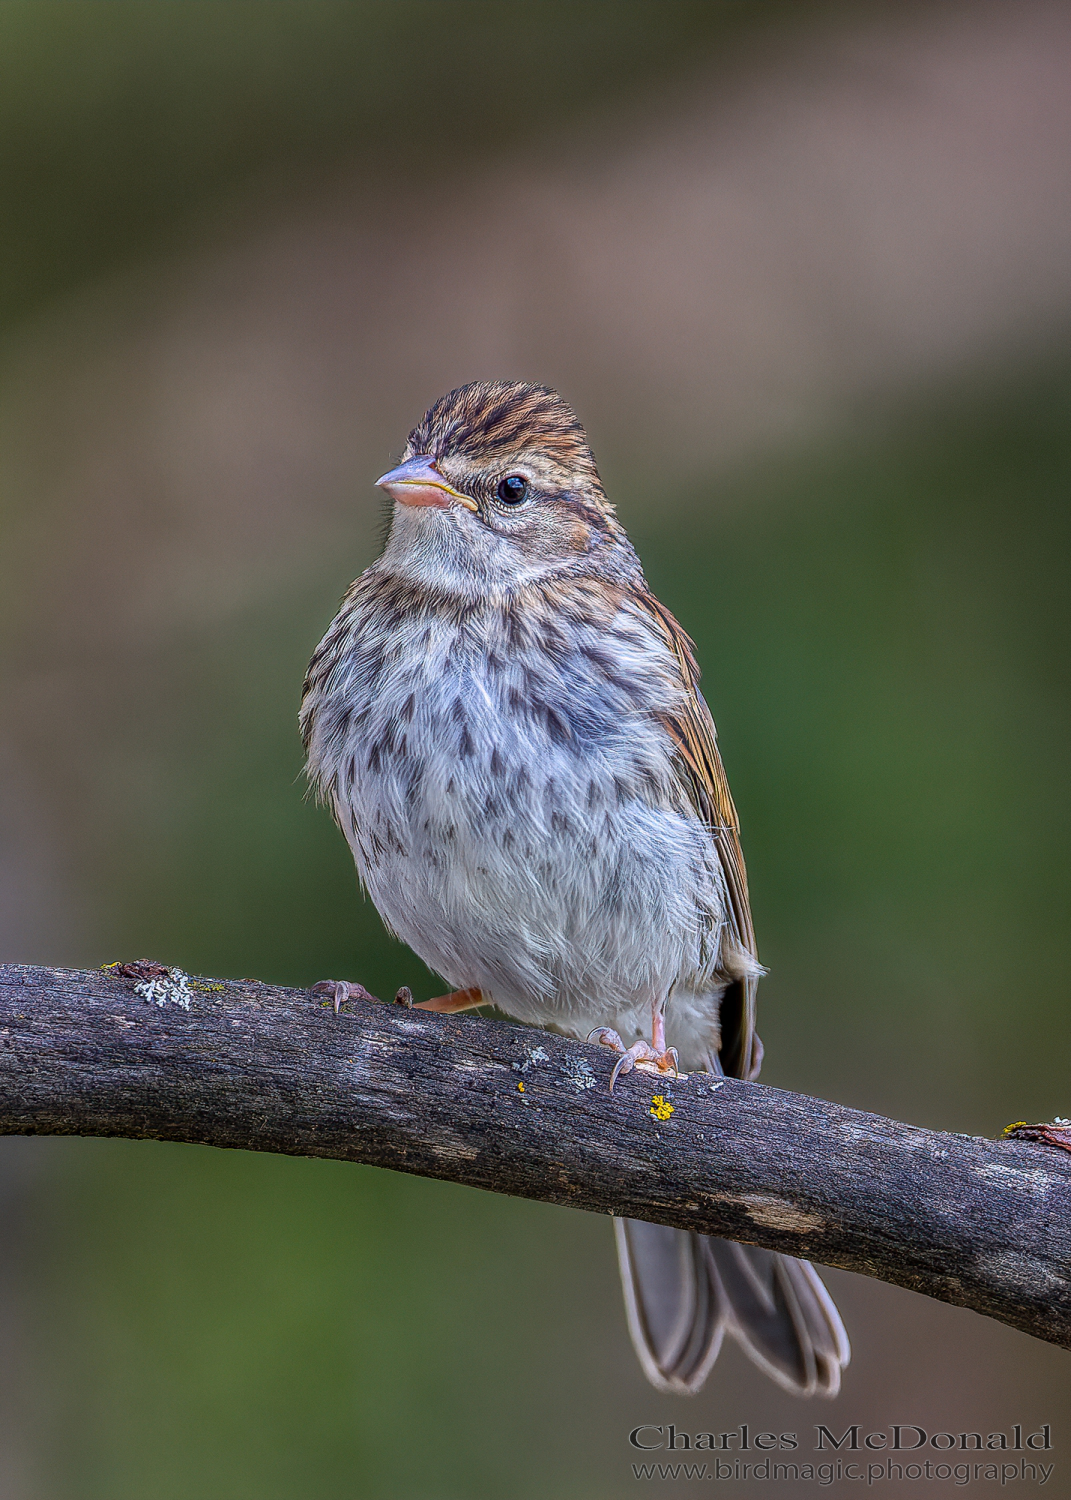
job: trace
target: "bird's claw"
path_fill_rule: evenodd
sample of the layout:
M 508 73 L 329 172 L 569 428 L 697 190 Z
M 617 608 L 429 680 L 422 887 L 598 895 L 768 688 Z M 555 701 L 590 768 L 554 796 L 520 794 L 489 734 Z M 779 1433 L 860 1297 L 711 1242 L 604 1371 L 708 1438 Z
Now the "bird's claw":
M 633 1071 L 637 1062 L 653 1062 L 657 1060 L 657 1055 L 652 1047 L 645 1041 L 639 1040 L 621 1054 L 614 1067 L 610 1077 L 609 1090 L 613 1093 L 614 1086 L 619 1076 Z
M 608 1027 L 598 1027 L 589 1034 L 588 1039 L 610 1047 L 621 1054 L 614 1066 L 610 1078 L 609 1089 L 611 1093 L 619 1076 L 632 1072 L 638 1062 L 654 1064 L 660 1071 L 672 1071 L 679 1077 L 679 1062 L 677 1050 L 671 1047 L 660 1053 L 646 1041 L 640 1039 L 627 1049 L 617 1032 Z
M 624 1043 L 617 1032 L 611 1028 L 603 1026 L 593 1029 L 588 1035 L 587 1039 L 588 1043 L 595 1041 L 599 1044 L 609 1046 L 620 1052 L 625 1052 Z
M 636 1041 L 627 1048 L 611 1026 L 595 1026 L 594 1031 L 588 1033 L 588 1041 L 597 1041 L 599 1047 L 612 1047 L 613 1051 L 621 1054 L 613 1066 L 613 1072 L 610 1076 L 610 1094 L 622 1073 L 631 1073 L 638 1062 L 650 1062 L 662 1073 L 669 1073 L 670 1067 L 679 1078 L 680 1071 L 675 1047 L 669 1047 L 663 1052 L 657 1052 L 648 1041 Z
M 312 985 L 311 994 L 329 996 L 333 1002 L 334 1014 L 338 1015 L 342 1004 L 347 1000 L 356 999 L 375 1002 L 377 998 L 359 984 L 346 981 L 324 980 Z

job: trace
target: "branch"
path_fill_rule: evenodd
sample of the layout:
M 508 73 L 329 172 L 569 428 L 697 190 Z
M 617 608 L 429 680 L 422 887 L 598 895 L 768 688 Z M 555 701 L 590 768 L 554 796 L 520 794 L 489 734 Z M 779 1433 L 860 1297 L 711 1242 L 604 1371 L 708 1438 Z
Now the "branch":
M 1071 1155 L 1044 1145 L 929 1131 L 773 1088 L 696 1074 L 676 1080 L 637 1070 L 607 1090 L 611 1058 L 605 1050 L 511 1024 L 354 1000 L 338 1016 L 306 992 L 243 981 L 161 980 L 147 983 L 114 971 L 87 972 L 0 965 L 0 1132 L 150 1138 L 356 1161 L 583 1209 L 645 1219 L 753 1243 L 883 1279 L 984 1314 L 1071 1349 Z

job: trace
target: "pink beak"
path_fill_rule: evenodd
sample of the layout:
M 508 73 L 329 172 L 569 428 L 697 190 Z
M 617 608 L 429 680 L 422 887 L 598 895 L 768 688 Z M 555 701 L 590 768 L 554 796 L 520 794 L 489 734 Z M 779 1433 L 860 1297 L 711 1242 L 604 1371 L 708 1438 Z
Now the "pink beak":
M 453 501 L 476 513 L 478 508 L 473 500 L 454 489 L 437 468 L 433 459 L 426 455 L 419 455 L 404 462 L 379 478 L 375 483 L 397 501 L 410 506 L 447 508 Z

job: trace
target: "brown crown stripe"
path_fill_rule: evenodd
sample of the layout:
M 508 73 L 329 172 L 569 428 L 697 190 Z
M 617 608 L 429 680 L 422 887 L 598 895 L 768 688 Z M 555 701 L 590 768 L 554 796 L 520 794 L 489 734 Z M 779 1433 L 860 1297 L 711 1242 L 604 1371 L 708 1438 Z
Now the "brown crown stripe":
M 527 382 L 476 382 L 457 388 L 436 401 L 409 435 L 408 449 L 411 454 L 428 453 L 439 459 L 457 454 L 476 461 L 496 452 L 534 447 L 577 469 L 599 484 L 597 469 L 584 429 L 569 405 L 552 389 Z

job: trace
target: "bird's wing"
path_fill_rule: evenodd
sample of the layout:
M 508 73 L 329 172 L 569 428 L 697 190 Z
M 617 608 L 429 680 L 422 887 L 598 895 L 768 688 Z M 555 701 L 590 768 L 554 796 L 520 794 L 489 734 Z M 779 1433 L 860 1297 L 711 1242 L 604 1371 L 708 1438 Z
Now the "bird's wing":
M 710 826 L 726 883 L 730 936 L 736 946 L 758 962 L 749 902 L 746 872 L 739 834 L 739 822 L 717 746 L 716 731 L 711 713 L 698 688 L 699 674 L 693 643 L 674 617 L 647 589 L 632 595 L 638 608 L 655 626 L 676 658 L 687 694 L 681 709 L 660 715 L 676 746 L 682 782 L 698 815 Z M 720 1018 L 721 1031 L 720 1064 L 726 1075 L 748 1079 L 757 1076 L 763 1051 L 755 1030 L 757 975 L 733 980 L 722 999 Z

